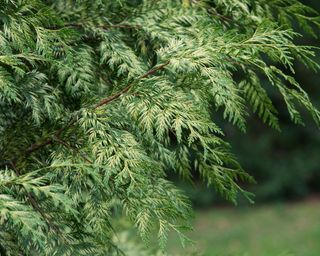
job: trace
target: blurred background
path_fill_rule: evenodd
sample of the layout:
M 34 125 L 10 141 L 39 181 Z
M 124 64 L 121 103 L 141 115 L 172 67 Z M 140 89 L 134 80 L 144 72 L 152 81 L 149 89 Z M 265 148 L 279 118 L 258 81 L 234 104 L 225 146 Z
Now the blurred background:
M 308 113 L 304 113 L 305 127 L 295 125 L 291 122 L 285 106 L 280 95 L 275 92 L 270 91 L 274 103 L 279 110 L 282 133 L 269 128 L 258 119 L 253 116 L 248 121 L 248 132 L 244 134 L 230 124 L 220 121 L 224 131 L 232 146 L 235 154 L 245 170 L 255 177 L 257 185 L 244 185 L 246 189 L 255 194 L 255 204 L 251 205 L 244 199 L 240 197 L 238 206 L 231 205 L 216 194 L 213 188 L 208 188 L 200 182 L 192 185 L 180 181 L 179 185 L 190 197 L 196 210 L 194 225 L 195 230 L 188 235 L 197 242 L 183 251 L 176 237 L 169 238 L 169 250 L 172 254 L 181 255 L 186 252 L 193 252 L 197 255 L 222 256 L 320 256 L 320 131 L 312 121 Z M 320 108 L 320 75 L 308 70 L 300 64 L 296 62 L 296 78 L 307 92 L 315 105 Z M 299 39 L 299 43 L 320 46 L 319 40 L 306 35 Z M 320 11 L 320 1 L 316 0 L 302 1 Z M 317 56 L 320 62 L 320 50 Z

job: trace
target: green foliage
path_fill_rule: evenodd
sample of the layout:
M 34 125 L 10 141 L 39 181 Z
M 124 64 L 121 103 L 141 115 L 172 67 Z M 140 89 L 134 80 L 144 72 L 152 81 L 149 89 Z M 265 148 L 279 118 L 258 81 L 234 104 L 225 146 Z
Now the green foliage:
M 303 124 L 298 105 L 304 106 L 319 125 L 320 113 L 313 106 L 305 92 L 292 76 L 295 60 L 299 60 L 308 67 L 316 70 L 320 67 L 313 61 L 314 53 L 311 47 L 295 45 L 294 40 L 298 35 L 291 28 L 291 21 L 297 22 L 310 33 L 319 20 L 314 11 L 295 0 L 259 1 L 254 0 L 182 1 L 167 0 L 159 1 L 80 1 L 0 0 L 0 176 L 0 251 L 6 255 L 103 255 L 122 254 L 113 238 L 112 220 L 121 210 L 134 223 L 143 239 L 147 242 L 151 231 L 157 230 L 161 248 L 165 247 L 168 231 L 175 230 L 183 241 L 187 238 L 181 233 L 188 227 L 191 211 L 188 200 L 166 177 L 166 172 L 173 171 L 192 181 L 191 169 L 198 171 L 203 179 L 228 199 L 235 202 L 239 191 L 249 198 L 249 194 L 238 185 L 239 180 L 253 180 L 242 169 L 230 151 L 230 147 L 223 137 L 223 132 L 212 119 L 222 109 L 224 118 L 245 132 L 250 107 L 270 126 L 279 129 L 277 112 L 265 90 L 259 82 L 264 75 L 283 97 L 293 122 Z

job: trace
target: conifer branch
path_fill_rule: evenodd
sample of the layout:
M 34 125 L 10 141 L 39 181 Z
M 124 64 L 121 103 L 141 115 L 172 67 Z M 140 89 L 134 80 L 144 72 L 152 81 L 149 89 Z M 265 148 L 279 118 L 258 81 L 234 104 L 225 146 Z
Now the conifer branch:
M 61 140 L 59 138 L 62 133 L 70 127 L 74 125 L 76 122 L 77 118 L 73 118 L 68 124 L 62 127 L 55 132 L 53 136 L 50 136 L 44 139 L 43 138 L 43 142 L 31 144 L 28 148 L 17 156 L 5 161 L 0 164 L 0 169 L 9 165 L 16 164 L 17 161 L 22 158 L 26 158 L 31 154 L 36 151 L 48 145 L 52 144 L 55 140 L 62 144 L 66 146 L 66 144 Z M 133 86 L 135 82 L 152 75 L 156 73 L 158 71 L 162 69 L 170 63 L 170 61 L 168 61 L 164 63 L 159 65 L 154 68 L 150 69 L 149 71 L 142 75 L 132 83 L 131 83 L 123 89 L 117 93 L 114 94 L 102 100 L 97 104 L 92 109 L 96 109 L 111 102 L 115 100 L 124 94 L 129 91 L 129 89 Z M 85 160 L 88 161 L 88 159 Z
M 187 198 L 167 178 L 166 172 L 172 170 L 192 180 L 192 172 L 197 171 L 205 182 L 211 185 L 227 199 L 235 203 L 240 192 L 250 199 L 250 194 L 238 185 L 239 180 L 250 182 L 252 178 L 244 171 L 231 153 L 222 131 L 211 117 L 222 113 L 222 117 L 245 132 L 248 114 L 256 113 L 268 126 L 279 129 L 278 112 L 260 78 L 266 76 L 270 85 L 279 91 L 294 123 L 303 124 L 299 106 L 303 106 L 310 112 L 316 123 L 320 126 L 320 112 L 313 105 L 303 87 L 289 74 L 294 73 L 296 59 L 315 71 L 320 69 L 319 64 L 314 61 L 315 48 L 295 45 L 297 34 L 293 29 L 297 23 L 308 33 L 317 36 L 320 25 L 316 11 L 297 0 L 249 1 L 234 0 L 202 1 L 107 1 L 51 1 L 37 0 L 16 2 L 12 0 L 1 2 L 0 55 L 0 197 L 0 254 L 15 255 L 113 255 L 119 251 L 113 239 L 112 210 L 121 208 L 146 242 L 151 232 L 158 231 L 159 247 L 165 248 L 169 230 L 174 230 L 185 240 L 177 223 L 189 224 L 191 208 Z M 148 63 L 153 63 L 156 57 L 160 63 L 146 72 Z M 71 110 L 78 110 L 66 118 L 61 118 Z

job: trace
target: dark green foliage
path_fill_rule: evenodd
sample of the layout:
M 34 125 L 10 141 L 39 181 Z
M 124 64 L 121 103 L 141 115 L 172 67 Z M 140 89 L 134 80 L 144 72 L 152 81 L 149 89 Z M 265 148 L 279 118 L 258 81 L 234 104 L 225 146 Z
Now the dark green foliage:
M 235 202 L 238 192 L 248 195 L 238 184 L 239 180 L 253 180 L 241 168 L 232 154 L 220 128 L 212 120 L 212 114 L 222 108 L 224 118 L 245 132 L 249 106 L 271 127 L 279 128 L 277 112 L 260 82 L 259 76 L 266 77 L 282 96 L 294 123 L 304 123 L 297 107 L 302 104 L 311 114 L 318 125 L 320 113 L 313 106 L 306 93 L 290 74 L 294 71 L 293 61 L 297 59 L 310 68 L 316 70 L 320 67 L 313 61 L 314 53 L 312 47 L 294 45 L 293 39 L 299 35 L 291 29 L 291 22 L 297 22 L 312 34 L 312 27 L 320 24 L 314 11 L 295 0 L 259 0 L 175 1 L 171 0 L 155 1 L 80 1 L 0 0 L 0 157 L 1 178 L 0 183 L 0 244 L 7 255 L 113 255 L 121 252 L 113 241 L 112 219 L 116 209 L 121 209 L 132 221 L 146 242 L 152 230 L 157 230 L 160 246 L 165 247 L 168 231 L 174 229 L 184 241 L 182 231 L 190 218 L 191 209 L 187 198 L 166 179 L 166 172 L 174 171 L 191 180 L 190 169 L 196 169 L 203 179 L 228 199 Z M 236 76 L 244 73 L 245 80 L 239 82 Z

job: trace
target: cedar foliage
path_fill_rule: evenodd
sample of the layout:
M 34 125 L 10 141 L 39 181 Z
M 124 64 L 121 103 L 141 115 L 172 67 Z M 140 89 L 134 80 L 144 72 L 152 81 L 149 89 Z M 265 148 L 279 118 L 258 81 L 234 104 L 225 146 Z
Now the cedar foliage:
M 183 230 L 187 227 L 191 212 L 188 200 L 166 177 L 166 172 L 173 171 L 192 181 L 191 169 L 198 171 L 203 179 L 228 199 L 235 202 L 238 192 L 251 196 L 238 185 L 238 180 L 253 180 L 242 169 L 231 152 L 222 131 L 214 121 L 216 115 L 220 115 L 245 132 L 246 118 L 253 111 L 269 126 L 280 130 L 277 111 L 260 81 L 263 76 L 268 78 L 269 84 L 282 95 L 293 123 L 304 124 L 299 111 L 301 105 L 309 111 L 319 126 L 320 114 L 311 103 L 306 93 L 293 77 L 295 60 L 316 71 L 320 66 L 313 60 L 314 48 L 307 46 L 296 45 L 294 39 L 300 35 L 291 28 L 297 23 L 307 32 L 316 36 L 320 21 L 315 11 L 296 0 L 134 0 L 66 0 L 0 0 L 0 250 L 2 255 L 113 255 L 121 252 L 112 238 L 114 234 L 112 223 L 116 209 L 121 209 L 130 219 L 143 239 L 147 242 L 151 232 L 156 230 L 161 248 L 165 246 L 168 231 L 173 229 L 184 239 Z

